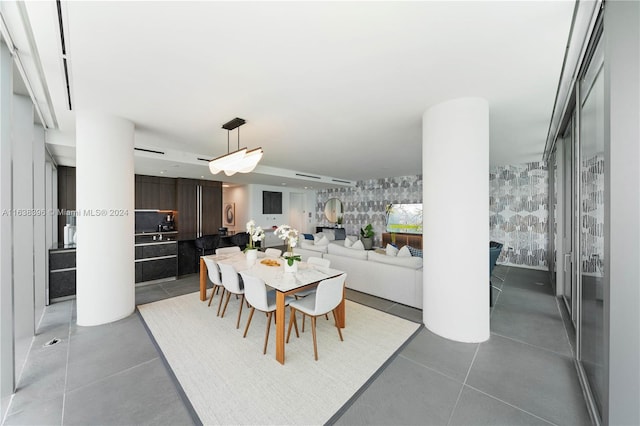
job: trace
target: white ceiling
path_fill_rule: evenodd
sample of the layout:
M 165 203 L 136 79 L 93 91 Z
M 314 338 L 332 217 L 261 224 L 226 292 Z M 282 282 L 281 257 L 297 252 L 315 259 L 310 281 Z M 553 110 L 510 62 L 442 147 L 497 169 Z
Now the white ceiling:
M 191 158 L 213 158 L 227 152 L 227 132 L 220 126 L 236 116 L 248 120 L 240 129 L 240 146 L 263 147 L 265 152 L 260 168 L 284 169 L 349 180 L 421 174 L 421 137 L 422 115 L 431 105 L 460 96 L 486 97 L 490 104 L 491 164 L 496 165 L 541 160 L 574 8 L 574 1 L 368 2 L 195 2 L 170 1 L 114 2 L 75 1 L 62 3 L 73 110 L 92 109 L 128 118 L 136 124 L 136 146 L 176 153 Z M 49 149 L 61 164 L 74 164 L 74 111 L 67 110 L 56 2 L 24 2 L 45 78 L 59 132 L 48 132 Z M 210 175 L 205 162 L 183 160 L 180 155 L 169 155 L 168 161 L 136 156 L 136 173 L 231 180 Z M 296 183 L 261 172 L 241 177 L 267 184 Z M 233 151 L 237 137 L 236 130 L 231 135 Z

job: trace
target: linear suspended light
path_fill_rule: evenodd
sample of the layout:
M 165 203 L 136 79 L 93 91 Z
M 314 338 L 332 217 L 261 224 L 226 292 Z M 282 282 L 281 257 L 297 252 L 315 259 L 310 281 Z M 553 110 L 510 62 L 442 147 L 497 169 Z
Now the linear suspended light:
M 236 118 L 221 126 L 228 131 L 228 154 L 215 158 L 209 162 L 209 167 L 212 174 L 216 174 L 222 171 L 228 176 L 232 176 L 236 173 L 248 173 L 254 170 L 263 155 L 263 149 L 259 147 L 248 151 L 246 147 L 241 149 L 239 147 L 239 128 L 238 131 L 238 150 L 229 153 L 229 132 L 234 129 L 246 123 L 245 119 Z

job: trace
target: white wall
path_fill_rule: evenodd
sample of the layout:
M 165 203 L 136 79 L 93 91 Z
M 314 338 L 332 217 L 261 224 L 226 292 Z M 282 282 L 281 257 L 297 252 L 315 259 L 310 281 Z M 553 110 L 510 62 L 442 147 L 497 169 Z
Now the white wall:
M 605 153 L 610 159 L 610 167 L 605 168 L 610 189 L 609 210 L 605 213 L 610 231 L 610 244 L 605 246 L 605 257 L 609 263 L 604 269 L 610 271 L 606 290 L 609 294 L 605 299 L 605 334 L 608 338 L 608 380 L 608 397 L 602 424 L 615 425 L 640 425 L 640 330 L 640 261 L 640 170 L 640 151 L 638 141 L 640 137 L 640 126 L 637 119 L 640 114 L 640 86 L 638 78 L 640 71 L 640 4 L 636 1 L 607 1 L 604 20 L 605 54 L 605 95 L 607 124 L 605 135 Z
M 253 219 L 257 225 L 261 226 L 265 229 L 269 229 L 273 226 L 277 226 L 290 223 L 290 199 L 292 193 L 302 194 L 303 198 L 303 213 L 305 217 L 305 222 L 300 232 L 313 232 L 313 213 L 315 209 L 316 192 L 312 190 L 263 185 L 251 184 L 252 185 L 240 186 L 223 189 L 223 204 L 231 202 L 235 203 L 236 218 L 235 227 L 229 227 L 229 229 L 241 232 L 245 230 L 246 222 Z M 282 192 L 282 214 L 270 214 L 266 215 L 262 213 L 262 199 L 263 191 Z

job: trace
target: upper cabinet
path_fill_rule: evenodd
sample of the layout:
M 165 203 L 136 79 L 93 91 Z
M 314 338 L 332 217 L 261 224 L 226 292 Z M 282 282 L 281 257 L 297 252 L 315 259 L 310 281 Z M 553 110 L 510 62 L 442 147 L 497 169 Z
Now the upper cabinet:
M 176 180 L 172 178 L 168 178 L 140 175 L 135 175 L 135 209 L 147 209 L 170 210 L 176 210 Z

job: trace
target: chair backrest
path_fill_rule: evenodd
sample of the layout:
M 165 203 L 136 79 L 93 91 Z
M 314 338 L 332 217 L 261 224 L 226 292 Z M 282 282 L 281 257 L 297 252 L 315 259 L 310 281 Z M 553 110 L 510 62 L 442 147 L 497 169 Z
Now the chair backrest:
M 490 276 L 493 270 L 496 265 L 496 262 L 501 252 L 501 248 L 495 247 L 490 247 L 489 260 L 490 272 Z
M 234 267 L 230 265 L 222 263 L 218 263 L 221 273 L 222 283 L 223 287 L 232 293 L 239 294 L 237 293 L 242 293 L 242 289 L 240 285 L 240 281 L 239 276 Z
M 307 262 L 310 264 L 316 265 L 322 267 L 329 268 L 331 263 L 329 259 L 327 259 L 316 257 L 310 256 L 312 257 L 308 257 Z
M 233 245 L 238 246 L 239 246 L 241 250 L 245 249 L 249 241 L 249 234 L 246 232 L 238 232 L 240 233 L 236 233 L 230 237 L 230 241 Z
M 268 257 L 279 257 L 282 255 L 282 251 L 278 249 L 272 248 L 267 248 L 265 251 L 265 255 Z
M 224 254 L 228 254 L 240 252 L 240 247 L 236 246 L 231 246 L 229 247 L 217 248 L 216 251 L 216 255 Z
M 220 277 L 220 273 L 216 262 L 209 258 L 205 257 L 203 258 L 207 268 L 209 278 L 213 284 L 222 285 L 222 282 Z
M 249 304 L 255 308 L 262 311 L 268 311 L 269 309 L 266 286 L 263 280 L 248 274 L 245 272 L 240 272 L 244 285 L 244 291 L 245 297 Z
M 346 277 L 346 273 L 339 276 L 321 281 L 317 287 L 315 303 L 315 315 L 321 315 L 329 312 L 336 308 L 341 302 L 343 298 L 343 290 Z
M 196 248 L 200 250 L 200 255 L 213 254 L 217 248 L 219 244 L 220 238 L 218 235 L 206 235 L 201 237 L 196 238 L 194 244 Z

